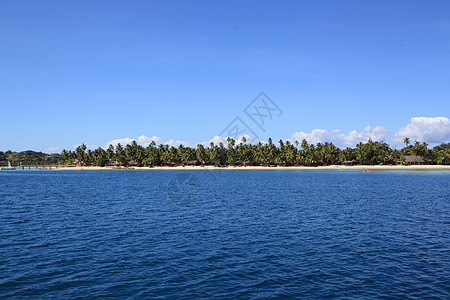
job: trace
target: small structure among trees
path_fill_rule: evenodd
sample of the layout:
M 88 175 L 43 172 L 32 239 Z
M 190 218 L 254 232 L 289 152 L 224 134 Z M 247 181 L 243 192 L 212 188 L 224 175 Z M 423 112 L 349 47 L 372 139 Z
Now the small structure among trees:
M 408 155 L 406 156 L 405 157 L 405 161 L 408 165 L 411 164 L 413 165 L 422 164 L 424 163 L 424 161 L 422 157 L 417 155 Z

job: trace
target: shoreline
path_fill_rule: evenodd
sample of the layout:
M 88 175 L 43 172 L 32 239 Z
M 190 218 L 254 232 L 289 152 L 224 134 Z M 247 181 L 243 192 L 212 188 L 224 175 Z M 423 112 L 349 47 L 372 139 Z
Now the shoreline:
M 450 165 L 411 165 L 407 166 L 397 165 L 393 166 L 387 165 L 381 165 L 367 166 L 361 165 L 353 166 L 331 165 L 329 166 L 319 166 L 315 167 L 305 166 L 293 166 L 287 167 L 279 166 L 275 167 L 255 166 L 231 166 L 227 167 L 201 166 L 188 166 L 162 167 L 164 166 L 156 167 L 113 167 L 109 166 L 101 167 L 92 166 L 80 167 L 52 167 L 46 169 L 55 170 L 179 170 L 195 170 L 199 171 L 206 170 L 450 170 Z

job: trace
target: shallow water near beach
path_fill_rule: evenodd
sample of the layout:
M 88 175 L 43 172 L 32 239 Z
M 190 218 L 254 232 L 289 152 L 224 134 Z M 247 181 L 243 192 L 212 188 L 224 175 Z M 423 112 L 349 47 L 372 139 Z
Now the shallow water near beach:
M 94 298 L 98 297 L 191 299 L 196 298 L 347 298 L 419 298 L 432 297 L 448 299 L 450 292 L 450 171 L 375 171 L 369 174 L 358 171 L 272 171 L 0 171 L 0 298 Z

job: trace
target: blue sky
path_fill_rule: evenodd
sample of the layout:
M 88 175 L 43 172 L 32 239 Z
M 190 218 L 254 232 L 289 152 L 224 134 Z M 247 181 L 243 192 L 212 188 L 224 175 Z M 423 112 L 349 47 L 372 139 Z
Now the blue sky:
M 237 116 L 246 121 L 243 109 L 263 90 L 283 111 L 283 115 L 268 122 L 266 130 L 257 132 L 261 140 L 306 137 L 313 141 L 328 137 L 338 143 L 349 136 L 353 130 L 365 139 L 376 128 L 382 139 L 399 145 L 402 133 L 433 143 L 448 141 L 450 137 L 449 109 L 450 103 L 450 1 L 252 1 L 120 1 L 1 1 L 0 6 L 0 96 L 2 110 L 0 140 L 0 150 L 51 150 L 70 149 L 80 143 L 104 146 L 111 140 L 155 136 L 162 141 L 179 140 L 195 144 L 213 139 Z M 317 129 L 326 130 L 325 134 L 317 136 Z

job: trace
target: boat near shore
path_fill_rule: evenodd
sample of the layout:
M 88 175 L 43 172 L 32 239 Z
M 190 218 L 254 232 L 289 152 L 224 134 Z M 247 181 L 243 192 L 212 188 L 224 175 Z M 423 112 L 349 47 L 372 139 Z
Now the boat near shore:
M 8 167 L 2 167 L 1 170 L 16 170 L 16 168 L 11 167 L 11 164 L 9 160 L 8 163 Z

